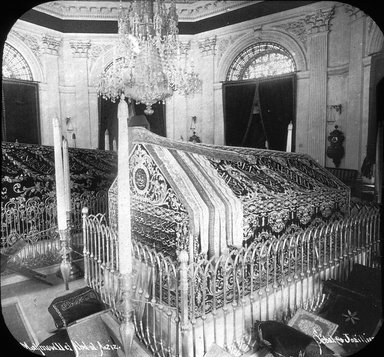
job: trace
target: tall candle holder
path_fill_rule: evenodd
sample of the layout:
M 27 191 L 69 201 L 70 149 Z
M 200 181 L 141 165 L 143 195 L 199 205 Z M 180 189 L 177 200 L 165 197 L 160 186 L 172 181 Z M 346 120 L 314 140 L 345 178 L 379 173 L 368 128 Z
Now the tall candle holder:
M 71 226 L 72 228 L 71 219 L 71 212 L 67 210 L 66 215 L 67 225 L 66 229 L 58 230 L 60 238 L 61 248 L 60 252 L 62 259 L 59 270 L 56 275 L 64 280 L 65 288 L 67 290 L 69 290 L 69 282 L 77 279 L 82 276 L 82 272 L 78 266 L 72 261 Z

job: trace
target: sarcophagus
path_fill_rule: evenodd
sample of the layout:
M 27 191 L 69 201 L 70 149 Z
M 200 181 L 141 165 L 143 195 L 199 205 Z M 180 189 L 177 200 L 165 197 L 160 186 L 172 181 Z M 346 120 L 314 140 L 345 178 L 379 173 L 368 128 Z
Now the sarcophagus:
M 204 253 L 210 256 L 222 254 L 229 247 L 240 247 L 275 237 L 281 239 L 284 235 L 300 232 L 311 226 L 343 217 L 349 213 L 350 189 L 307 155 L 302 154 L 246 148 L 197 144 L 171 140 L 154 134 L 142 128 L 132 128 L 130 136 L 130 174 L 132 233 L 134 239 L 168 255 L 172 258 L 176 258 L 178 250 L 185 249 L 194 257 Z M 117 225 L 117 181 L 115 180 L 109 191 L 109 204 L 111 225 Z

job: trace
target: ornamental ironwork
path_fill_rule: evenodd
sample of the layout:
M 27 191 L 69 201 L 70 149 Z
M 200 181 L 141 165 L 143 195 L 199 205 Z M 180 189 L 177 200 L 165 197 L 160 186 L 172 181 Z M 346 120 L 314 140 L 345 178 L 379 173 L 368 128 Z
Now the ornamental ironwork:
M 2 74 L 4 78 L 18 79 L 32 81 L 33 79 L 32 73 L 30 68 L 27 62 L 23 56 L 12 46 L 5 42 L 3 54 Z
M 259 42 L 248 47 L 238 54 L 229 68 L 226 80 L 228 81 L 254 79 L 258 78 L 271 77 L 279 75 L 291 73 L 296 71 L 296 66 L 293 58 L 289 51 L 283 47 L 275 43 L 267 42 Z

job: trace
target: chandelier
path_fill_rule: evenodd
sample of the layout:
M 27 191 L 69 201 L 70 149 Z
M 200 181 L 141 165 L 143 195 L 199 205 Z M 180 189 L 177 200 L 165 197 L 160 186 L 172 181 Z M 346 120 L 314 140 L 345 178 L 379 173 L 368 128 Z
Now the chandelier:
M 187 54 L 189 47 L 178 40 L 178 19 L 175 2 L 171 0 L 169 9 L 165 8 L 164 0 L 146 0 L 129 2 L 125 8 L 120 0 L 120 10 L 118 20 L 118 41 L 115 47 L 113 62 L 101 75 L 98 90 L 99 95 L 114 102 L 122 94 L 146 106 L 145 114 L 149 115 L 153 114 L 152 104 L 163 101 L 177 91 L 184 95 L 188 95 L 197 92 L 200 88 L 201 82 L 198 76 L 194 71 L 193 63 L 188 63 Z

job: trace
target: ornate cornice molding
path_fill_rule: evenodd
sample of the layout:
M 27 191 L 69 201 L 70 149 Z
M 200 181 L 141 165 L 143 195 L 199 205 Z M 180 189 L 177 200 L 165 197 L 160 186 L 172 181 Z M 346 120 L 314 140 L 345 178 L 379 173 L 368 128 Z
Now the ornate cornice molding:
M 349 4 L 344 4 L 344 9 L 346 13 L 350 16 L 351 21 L 357 20 L 358 19 L 364 16 L 365 14 L 363 11 Z
M 42 53 L 54 55 L 59 55 L 59 51 L 62 44 L 62 39 L 48 34 L 43 34 L 41 40 L 41 47 Z
M 53 1 L 36 6 L 37 10 L 62 19 L 88 19 L 117 20 L 120 6 L 119 2 L 105 1 Z M 183 0 L 176 0 L 177 10 L 180 21 L 197 21 L 206 18 L 251 5 L 251 1 L 229 1 L 213 0 L 209 1 Z
M 200 40 L 198 41 L 198 45 L 201 52 L 204 56 L 213 55 L 215 54 L 215 52 L 217 36 L 215 34 L 215 36 L 204 38 L 206 39 Z
M 86 41 L 77 40 L 73 40 L 69 42 L 70 46 L 71 50 L 72 48 L 72 53 L 74 58 L 86 58 L 88 57 L 88 53 L 91 47 L 91 42 L 90 40 Z

